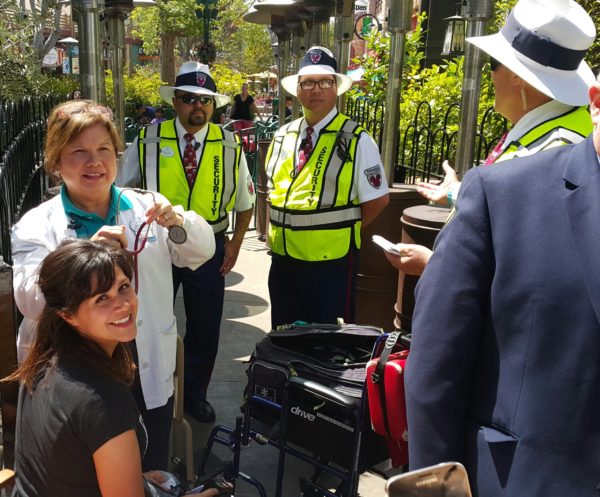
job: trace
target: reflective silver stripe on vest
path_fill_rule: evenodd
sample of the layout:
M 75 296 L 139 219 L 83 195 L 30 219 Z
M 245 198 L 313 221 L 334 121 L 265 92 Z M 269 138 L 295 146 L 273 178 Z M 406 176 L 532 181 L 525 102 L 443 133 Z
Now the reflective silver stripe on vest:
M 545 149 L 551 141 L 561 141 L 567 144 L 579 143 L 584 138 L 581 134 L 565 128 L 558 128 L 540 137 L 526 146 L 531 152 Z
M 272 152 L 270 156 L 269 161 L 266 168 L 266 174 L 267 178 L 271 179 L 274 173 L 274 169 L 279 161 L 279 157 L 282 149 L 283 143 L 289 132 L 290 133 L 294 133 L 299 134 L 299 129 L 300 121 L 299 119 L 296 128 L 298 129 L 294 129 L 290 126 L 295 123 L 288 124 L 286 129 L 279 132 L 275 136 L 273 140 L 273 145 Z
M 223 190 L 223 197 L 226 201 L 224 207 L 229 201 L 237 185 L 235 181 L 234 182 L 236 168 L 240 166 L 237 162 L 237 151 L 240 147 L 240 144 L 235 141 L 235 139 L 226 139 L 229 138 L 233 138 L 233 135 L 226 137 L 228 132 L 224 131 L 224 137 L 222 141 L 223 149 L 223 162 L 224 160 L 223 168 L 229 165 L 227 172 L 224 168 L 224 175 L 225 184 Z M 227 181 L 227 174 L 231 174 L 232 180 Z M 223 208 L 223 214 L 226 214 Z
M 320 208 L 329 208 L 334 206 L 337 189 L 337 178 L 347 158 L 342 156 L 339 142 L 344 141 L 347 151 L 350 147 L 350 141 L 356 137 L 352 132 L 358 124 L 348 119 L 337 134 L 336 139 L 336 143 L 332 151 L 332 156 L 330 163 L 326 169 L 325 176 L 323 179 L 323 184 L 320 204 Z
M 324 212 L 320 211 L 284 211 L 270 208 L 270 220 L 275 224 L 288 228 L 303 228 L 312 227 L 316 229 L 325 228 L 329 225 L 350 222 L 356 222 L 361 220 L 361 210 L 360 206 L 353 206 L 344 209 Z
M 211 224 L 214 234 L 226 229 L 230 223 L 226 209 L 237 186 L 235 179 L 235 171 L 240 169 L 238 161 L 241 159 L 241 152 L 238 157 L 238 149 L 240 149 L 240 145 L 235 139 L 233 133 L 222 130 L 223 136 L 222 142 L 223 148 L 223 178 L 224 182 L 223 187 L 221 208 L 219 212 L 223 219 L 215 224 Z
M 160 138 L 158 135 L 158 130 L 159 126 L 155 125 L 146 127 L 146 133 L 143 139 L 141 140 L 145 147 L 144 159 L 145 161 L 143 179 L 144 177 L 144 185 L 145 189 L 153 191 L 158 191 L 158 184 L 157 180 L 158 176 L 158 162 L 160 142 Z

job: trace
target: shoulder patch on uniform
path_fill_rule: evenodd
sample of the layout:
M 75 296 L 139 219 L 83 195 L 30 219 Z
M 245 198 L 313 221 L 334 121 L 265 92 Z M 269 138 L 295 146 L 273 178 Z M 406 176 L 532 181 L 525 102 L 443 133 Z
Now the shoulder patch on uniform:
M 380 164 L 369 168 L 364 171 L 364 175 L 365 174 L 369 183 L 373 188 L 378 189 L 381 187 L 382 181 L 382 170 Z
M 254 185 L 252 178 L 250 174 L 248 174 L 247 179 L 247 183 L 248 191 L 250 195 L 254 195 L 255 194 L 255 190 Z

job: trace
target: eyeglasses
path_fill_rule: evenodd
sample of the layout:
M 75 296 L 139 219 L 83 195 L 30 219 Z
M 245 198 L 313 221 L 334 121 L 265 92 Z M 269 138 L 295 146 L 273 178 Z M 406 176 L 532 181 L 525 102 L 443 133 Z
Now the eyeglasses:
M 492 57 L 489 58 L 489 60 L 492 73 L 493 72 L 495 72 L 502 64 L 496 59 Z
M 302 90 L 313 90 L 317 84 L 320 89 L 329 89 L 334 86 L 335 80 L 331 79 L 323 79 L 318 81 L 310 80 L 306 80 L 298 83 L 298 87 L 299 85 Z
M 200 95 L 193 95 L 188 94 L 180 96 L 175 96 L 175 98 L 180 100 L 185 104 L 189 105 L 193 105 L 197 102 L 204 106 L 210 105 L 215 101 L 211 97 Z

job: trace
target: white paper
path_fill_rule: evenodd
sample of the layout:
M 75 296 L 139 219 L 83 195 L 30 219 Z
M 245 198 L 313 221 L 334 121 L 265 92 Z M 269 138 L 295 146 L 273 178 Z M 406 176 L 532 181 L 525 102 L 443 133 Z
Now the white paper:
M 395 255 L 402 256 L 406 255 L 398 248 L 397 244 L 394 244 L 383 237 L 379 235 L 372 235 L 372 241 L 381 247 L 386 251 Z

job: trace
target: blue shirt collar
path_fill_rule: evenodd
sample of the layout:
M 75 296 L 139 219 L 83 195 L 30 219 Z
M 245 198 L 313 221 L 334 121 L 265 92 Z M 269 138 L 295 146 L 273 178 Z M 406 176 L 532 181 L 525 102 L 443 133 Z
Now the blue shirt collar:
M 61 198 L 64 210 L 66 215 L 69 220 L 69 226 L 76 231 L 78 238 L 89 238 L 99 230 L 104 225 L 116 225 L 117 201 L 119 201 L 119 211 L 124 211 L 133 208 L 131 201 L 124 195 L 119 194 L 124 190 L 116 187 L 113 183 L 110 192 L 110 204 L 108 213 L 106 218 L 104 219 L 96 214 L 87 212 L 75 206 L 68 196 L 68 192 L 66 186 L 62 184 L 61 193 Z

